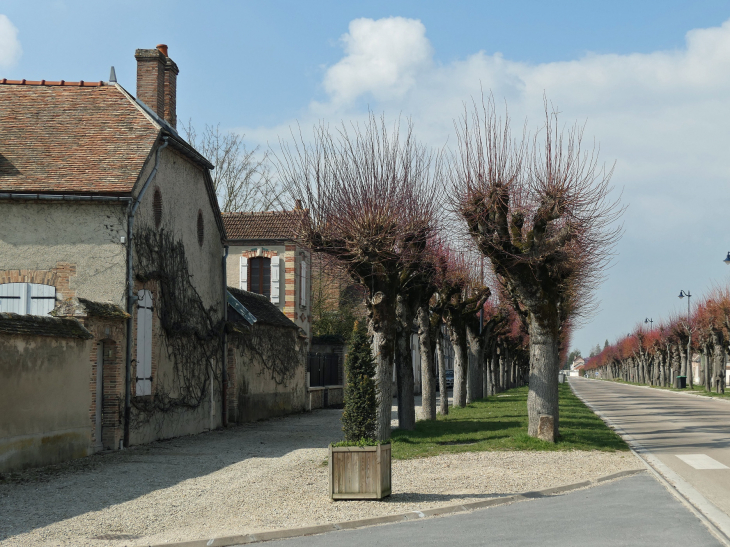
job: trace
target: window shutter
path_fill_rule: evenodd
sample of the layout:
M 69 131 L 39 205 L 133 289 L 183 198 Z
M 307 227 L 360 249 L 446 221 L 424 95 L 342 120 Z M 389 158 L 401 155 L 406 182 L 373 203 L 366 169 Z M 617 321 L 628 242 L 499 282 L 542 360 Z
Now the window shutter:
M 244 290 L 248 290 L 248 276 L 247 278 L 248 261 L 247 257 L 241 256 L 240 259 L 240 278 L 239 289 Z
M 152 317 L 152 295 L 150 291 L 146 290 L 142 290 L 138 292 L 137 341 L 136 396 L 151 395 L 151 373 Z
M 278 255 L 271 258 L 271 302 L 275 304 L 279 304 L 280 298 L 280 258 Z
M 54 309 L 55 305 L 55 295 L 56 291 L 54 286 L 38 284 L 29 284 L 29 292 L 28 305 L 29 309 L 28 313 L 32 315 L 46 315 Z
M 0 285 L 0 312 L 8 312 L 23 315 L 27 314 L 27 295 L 28 291 L 25 283 L 9 283 Z
M 304 258 L 301 262 L 301 288 L 300 292 L 301 294 L 300 303 L 301 307 L 306 307 L 307 303 L 307 293 L 306 289 L 307 285 L 307 264 Z

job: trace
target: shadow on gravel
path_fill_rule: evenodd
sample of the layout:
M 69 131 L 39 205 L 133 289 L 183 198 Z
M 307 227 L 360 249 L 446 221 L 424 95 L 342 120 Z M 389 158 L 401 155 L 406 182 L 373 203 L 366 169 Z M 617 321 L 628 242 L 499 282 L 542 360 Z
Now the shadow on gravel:
M 173 486 L 189 479 L 204 476 L 250 458 L 277 458 L 299 449 L 326 448 L 330 442 L 342 439 L 340 410 L 316 410 L 311 412 L 235 426 L 224 429 L 142 445 L 121 451 L 95 455 L 54 466 L 5 475 L 0 480 L 0 541 L 50 524 L 132 500 L 144 495 Z

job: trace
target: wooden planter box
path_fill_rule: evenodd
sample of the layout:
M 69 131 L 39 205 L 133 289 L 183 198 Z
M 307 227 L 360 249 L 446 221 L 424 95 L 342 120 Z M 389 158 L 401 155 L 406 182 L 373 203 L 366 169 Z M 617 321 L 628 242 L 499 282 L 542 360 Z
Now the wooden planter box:
M 329 478 L 330 492 L 332 500 L 345 499 L 381 499 L 391 494 L 391 444 L 360 447 L 329 447 Z

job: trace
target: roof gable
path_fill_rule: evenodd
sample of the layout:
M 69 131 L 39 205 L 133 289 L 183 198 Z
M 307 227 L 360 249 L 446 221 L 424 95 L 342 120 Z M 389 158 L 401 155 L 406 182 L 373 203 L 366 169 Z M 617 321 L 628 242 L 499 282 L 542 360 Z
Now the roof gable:
M 152 122 L 121 88 L 115 85 L 74 86 L 66 85 L 53 85 L 49 82 L 41 85 L 0 84 L 0 192 L 107 194 L 127 194 L 131 192 L 161 129 Z

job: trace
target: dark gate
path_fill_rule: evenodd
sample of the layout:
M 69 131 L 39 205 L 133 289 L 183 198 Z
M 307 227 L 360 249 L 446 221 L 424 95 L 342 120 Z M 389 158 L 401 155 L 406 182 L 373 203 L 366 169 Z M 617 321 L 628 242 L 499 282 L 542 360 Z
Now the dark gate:
M 310 374 L 310 387 L 321 387 L 331 385 L 342 385 L 339 370 L 339 354 L 330 354 L 308 353 L 308 370 Z

